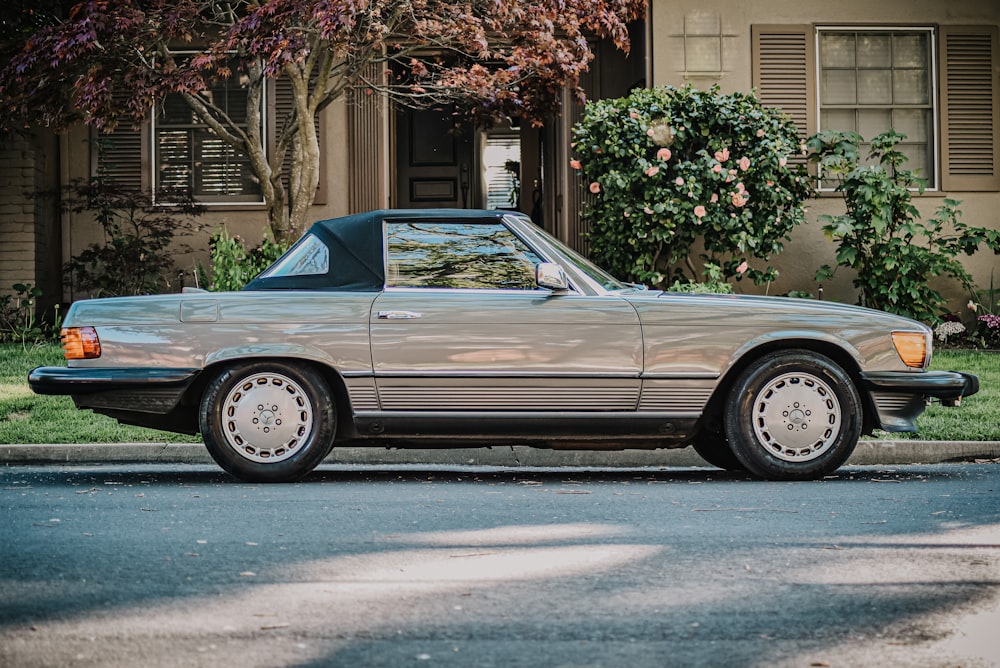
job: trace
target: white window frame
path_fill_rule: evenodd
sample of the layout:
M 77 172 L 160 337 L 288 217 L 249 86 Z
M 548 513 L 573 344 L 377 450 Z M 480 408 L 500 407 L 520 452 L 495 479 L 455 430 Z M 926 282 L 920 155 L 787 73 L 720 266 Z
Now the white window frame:
M 924 32 L 928 34 L 930 58 L 929 69 L 929 86 L 931 98 L 931 114 L 929 138 L 932 143 L 931 160 L 934 171 L 934 180 L 928 179 L 925 192 L 937 192 L 941 190 L 942 172 L 942 164 L 940 126 L 940 102 L 939 98 L 940 78 L 937 49 L 938 31 L 934 26 L 915 26 L 821 25 L 813 30 L 815 57 L 815 98 L 816 102 L 814 123 L 816 128 L 822 128 L 822 111 L 823 107 L 822 86 L 822 62 L 821 37 L 823 33 L 840 32 L 863 33 L 890 32 Z M 821 179 L 819 190 L 823 192 L 832 192 L 834 188 L 822 186 Z M 865 137 L 865 141 L 870 141 L 872 137 Z

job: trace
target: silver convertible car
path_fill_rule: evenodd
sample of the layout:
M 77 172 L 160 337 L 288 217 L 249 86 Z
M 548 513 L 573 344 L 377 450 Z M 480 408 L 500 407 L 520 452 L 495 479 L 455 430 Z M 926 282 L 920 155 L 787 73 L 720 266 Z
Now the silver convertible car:
M 537 228 L 524 215 L 494 211 L 391 209 L 318 222 L 284 255 L 240 292 L 219 293 L 191 290 L 176 294 L 77 301 L 66 314 L 62 340 L 68 367 L 41 367 L 29 373 L 34 392 L 72 396 L 77 406 L 133 424 L 201 436 L 219 466 L 244 481 L 282 482 L 299 479 L 315 468 L 337 444 L 425 448 L 514 443 L 564 449 L 678 448 L 692 445 L 709 463 L 771 480 L 811 479 L 827 474 L 845 463 L 861 436 L 874 430 L 915 431 L 915 419 L 932 399 L 951 406 L 978 390 L 978 379 L 970 374 L 930 371 L 932 332 L 920 323 L 881 312 L 812 300 L 658 292 L 622 283 Z

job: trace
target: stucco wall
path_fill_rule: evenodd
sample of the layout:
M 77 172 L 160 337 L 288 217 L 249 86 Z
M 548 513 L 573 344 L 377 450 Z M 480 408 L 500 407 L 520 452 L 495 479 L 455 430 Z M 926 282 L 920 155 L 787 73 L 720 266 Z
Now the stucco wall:
M 718 0 L 651 0 L 650 26 L 652 83 L 656 85 L 693 85 L 704 90 L 717 82 L 724 93 L 750 90 L 752 86 L 751 26 L 755 24 L 896 25 L 1000 25 L 1000 3 L 995 0 L 886 0 L 875 2 L 868 0 L 843 0 L 836 2 L 806 2 L 790 0 L 762 0 L 747 2 L 729 2 Z M 816 292 L 815 269 L 824 264 L 834 264 L 834 246 L 823 234 L 816 220 L 820 214 L 840 214 L 844 212 L 843 201 L 837 196 L 825 196 L 808 203 L 810 223 L 796 230 L 776 265 L 780 267 L 782 277 L 768 289 L 773 295 L 795 290 Z M 916 198 L 916 205 L 925 218 L 933 213 L 945 196 L 962 201 L 962 220 L 969 224 L 1000 229 L 1000 192 L 933 192 Z M 722 45 L 722 70 L 709 76 L 684 72 L 684 30 L 709 31 L 718 24 Z M 996 285 L 1000 286 L 1000 258 L 987 251 L 964 260 L 980 287 L 988 287 L 993 273 Z M 856 299 L 849 272 L 842 271 L 823 287 L 826 298 L 849 302 Z M 968 298 L 955 285 L 941 282 L 939 286 L 952 298 L 951 307 L 958 311 Z M 763 291 L 751 285 L 740 285 L 739 289 L 748 292 Z

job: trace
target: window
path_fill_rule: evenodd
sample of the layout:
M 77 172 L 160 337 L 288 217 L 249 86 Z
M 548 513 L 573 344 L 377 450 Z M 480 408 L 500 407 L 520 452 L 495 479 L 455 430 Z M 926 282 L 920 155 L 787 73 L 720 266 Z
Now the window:
M 296 276 L 321 275 L 328 273 L 330 267 L 329 250 L 327 246 L 313 234 L 308 234 L 272 266 L 260 274 L 260 278 Z
M 910 159 L 903 167 L 925 179 L 932 190 L 938 187 L 935 163 L 935 127 L 933 35 L 930 29 L 882 30 L 866 30 L 822 28 L 817 31 L 818 49 L 820 130 L 857 131 L 866 141 L 890 129 L 907 136 L 897 147 Z M 862 154 L 867 155 L 869 144 L 862 144 Z M 831 183 L 823 183 L 823 187 L 832 187 Z
M 177 190 L 190 191 L 198 201 L 207 203 L 220 202 L 241 202 L 258 203 L 262 201 L 261 188 L 245 154 L 235 150 L 207 127 L 179 94 L 170 94 L 156 110 L 153 127 L 154 168 L 153 183 L 155 190 Z M 237 125 L 245 129 L 247 121 L 247 90 L 239 77 L 235 76 L 215 84 L 203 94 L 207 101 L 220 109 Z
M 93 143 L 93 166 L 123 189 L 148 192 L 156 188 L 190 187 L 199 201 L 212 205 L 255 205 L 263 202 L 261 189 L 246 157 L 228 146 L 201 124 L 181 97 L 173 95 L 156 108 L 148 122 L 139 127 L 123 122 L 109 135 L 102 135 Z M 264 133 L 267 151 L 271 151 L 281 123 L 286 121 L 294 106 L 291 85 L 286 78 L 265 81 Z M 239 123 L 246 124 L 246 89 L 237 77 L 229 81 L 215 85 L 207 94 Z M 326 203 L 325 154 L 320 155 L 320 182 L 314 204 Z M 287 189 L 292 157 L 289 151 L 282 166 L 285 185 Z M 325 131 L 322 112 L 314 121 L 322 144 Z
M 414 222 L 387 222 L 386 227 L 387 249 L 387 272 L 386 282 L 388 287 L 500 289 L 535 290 L 535 265 L 543 261 L 516 236 L 502 224 Z
M 995 25 L 942 25 L 936 28 L 818 28 L 807 25 L 753 25 L 752 30 L 753 86 L 764 105 L 782 109 L 795 123 L 803 140 L 821 128 L 858 131 L 866 140 L 891 127 L 908 136 L 904 149 L 911 159 L 904 167 L 927 178 L 932 188 L 949 191 L 1000 191 L 1000 91 L 994 74 L 1000 62 L 1000 36 Z

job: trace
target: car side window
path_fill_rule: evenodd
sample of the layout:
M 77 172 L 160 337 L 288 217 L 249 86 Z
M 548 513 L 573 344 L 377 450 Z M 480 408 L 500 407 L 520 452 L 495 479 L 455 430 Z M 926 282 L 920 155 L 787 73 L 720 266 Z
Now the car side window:
M 459 222 L 406 222 L 388 221 L 385 226 L 387 255 L 386 286 L 391 287 L 477 289 L 503 289 L 526 290 L 536 289 L 535 265 L 543 261 L 529 247 L 502 224 L 463 223 Z
M 314 235 L 310 234 L 305 237 L 274 264 L 262 273 L 260 277 L 322 275 L 329 271 L 330 263 L 328 247 Z

